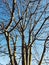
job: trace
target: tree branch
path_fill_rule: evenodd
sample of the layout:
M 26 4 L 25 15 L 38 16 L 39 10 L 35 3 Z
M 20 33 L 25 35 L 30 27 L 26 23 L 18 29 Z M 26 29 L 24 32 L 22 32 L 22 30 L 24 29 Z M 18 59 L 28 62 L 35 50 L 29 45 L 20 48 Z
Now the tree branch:
M 46 50 L 46 44 L 47 40 L 49 37 L 48 35 L 44 43 L 44 47 L 42 55 L 38 65 L 41 65 L 42 63 L 43 58 Z

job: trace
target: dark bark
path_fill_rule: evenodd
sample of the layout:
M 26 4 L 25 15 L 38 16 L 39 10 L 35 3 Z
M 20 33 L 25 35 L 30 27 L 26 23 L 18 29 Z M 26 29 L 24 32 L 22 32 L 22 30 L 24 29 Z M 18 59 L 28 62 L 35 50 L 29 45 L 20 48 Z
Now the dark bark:
M 24 31 L 22 29 L 22 65 L 25 65 L 25 48 L 24 37 Z

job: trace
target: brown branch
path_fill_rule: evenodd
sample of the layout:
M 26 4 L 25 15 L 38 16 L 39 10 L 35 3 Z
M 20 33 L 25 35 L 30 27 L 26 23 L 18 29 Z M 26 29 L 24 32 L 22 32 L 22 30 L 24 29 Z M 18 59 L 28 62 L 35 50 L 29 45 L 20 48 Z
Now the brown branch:
M 44 10 L 38 19 L 35 25 L 34 24 L 30 32 L 32 33 L 32 31 L 33 31 L 35 27 L 38 23 L 44 12 L 49 4 L 49 2 L 44 9 Z
M 15 8 L 15 3 L 16 5 L 15 0 L 13 0 L 13 4 L 12 9 L 10 21 L 6 27 L 5 29 L 6 29 L 7 31 L 10 26 L 12 22 L 13 17 Z
M 49 36 L 48 36 L 45 41 L 44 43 L 44 47 L 42 55 L 38 65 L 41 65 L 43 59 L 46 49 L 46 44 L 47 40 L 49 37 Z
M 20 20 L 24 19 L 21 17 L 14 27 L 8 32 L 10 32 L 14 30 L 17 26 L 19 24 Z
M 49 20 L 49 16 L 46 18 L 45 19 L 41 26 L 38 30 L 36 34 L 35 33 L 35 38 L 39 32 L 47 20 L 48 18 Z
M 35 36 L 36 37 L 39 32 L 42 28 L 44 24 L 47 20 L 48 18 L 49 20 L 49 16 L 46 18 L 45 19 L 41 26 L 36 33 Z M 35 40 L 36 39 L 32 40 L 32 43 L 28 45 L 29 47 L 33 45 L 31 44 L 33 44 Z
M 26 11 L 27 13 L 27 9 L 29 5 L 31 2 L 36 2 L 34 1 L 29 1 L 29 2 L 25 10 L 22 15 L 19 19 L 19 20 L 16 24 L 9 32 L 10 32 L 17 27 L 17 26 L 21 19 L 22 20 L 23 20 L 23 16 L 25 13 Z M 39 0 L 38 4 L 34 12 L 30 14 L 29 20 L 33 14 L 35 14 L 36 11 L 41 0 Z M 26 30 L 27 25 L 25 28 Z M 28 25 L 28 22 L 27 23 Z

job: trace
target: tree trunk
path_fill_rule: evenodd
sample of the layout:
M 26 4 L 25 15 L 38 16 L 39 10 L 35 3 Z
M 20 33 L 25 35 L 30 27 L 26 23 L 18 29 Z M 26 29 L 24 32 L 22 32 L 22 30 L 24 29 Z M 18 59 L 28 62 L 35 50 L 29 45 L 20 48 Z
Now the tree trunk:
M 26 55 L 25 48 L 24 37 L 24 32 L 22 30 L 22 65 L 26 65 Z
M 26 45 L 26 65 L 28 64 L 28 50 Z
M 31 51 L 31 46 L 29 49 L 29 65 L 31 65 L 31 56 L 32 58 Z
M 14 42 L 14 54 L 13 52 L 14 61 L 15 65 L 17 65 L 16 56 L 16 42 Z
M 10 45 L 9 33 L 7 32 L 6 31 L 5 35 L 7 43 L 8 50 L 9 54 L 10 60 L 11 65 L 15 65 L 14 62 L 12 55 L 12 51 Z

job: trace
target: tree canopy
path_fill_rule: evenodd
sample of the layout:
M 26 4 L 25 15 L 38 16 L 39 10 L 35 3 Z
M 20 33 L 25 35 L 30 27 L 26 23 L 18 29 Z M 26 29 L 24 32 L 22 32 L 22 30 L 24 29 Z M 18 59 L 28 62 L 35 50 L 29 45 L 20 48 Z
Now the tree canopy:
M 14 65 L 21 65 L 19 64 L 24 65 L 48 65 L 49 63 L 49 50 L 48 52 L 49 48 L 49 1 L 47 0 L 0 0 L 0 58 L 4 58 L 3 57 L 7 58 L 8 62 L 7 60 L 7 64 Z M 4 62 L 0 62 L 0 63 L 4 65 L 5 64 L 6 64 L 6 60 L 5 58 L 5 63 Z

